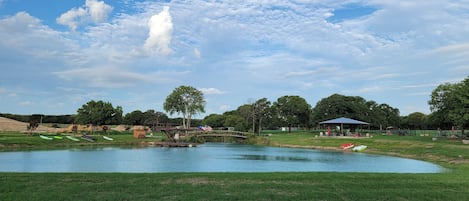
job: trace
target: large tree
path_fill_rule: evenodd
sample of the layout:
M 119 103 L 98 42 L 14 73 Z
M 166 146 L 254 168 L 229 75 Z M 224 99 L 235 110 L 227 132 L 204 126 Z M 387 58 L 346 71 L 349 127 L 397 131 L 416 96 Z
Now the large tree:
M 365 108 L 369 111 L 363 111 L 365 112 L 365 116 L 362 120 L 368 122 L 374 126 L 379 128 L 381 130 L 388 127 L 393 126 L 391 127 L 399 126 L 400 120 L 400 114 L 399 109 L 395 108 L 392 107 L 387 104 L 378 104 L 374 101 L 367 101 L 366 104 L 369 107 Z
M 121 123 L 122 119 L 122 115 L 123 111 L 121 106 L 117 106 L 115 109 L 110 102 L 105 102 L 101 100 L 97 101 L 91 100 L 78 109 L 76 119 L 77 123 L 89 124 L 96 125 L 117 124 Z
M 427 115 L 424 114 L 420 112 L 416 112 L 409 114 L 403 121 L 403 125 L 407 126 L 412 129 L 417 130 L 427 129 Z
M 432 118 L 439 119 L 443 122 L 440 123 L 445 123 L 445 119 L 449 120 L 461 129 L 464 134 L 464 127 L 469 126 L 469 76 L 466 79 L 459 83 L 451 84 L 447 83 L 440 85 L 433 91 L 431 95 L 431 99 L 429 102 L 430 108 L 433 113 Z
M 126 114 L 123 119 L 123 122 L 128 125 L 143 125 L 143 112 L 139 110 L 136 110 Z
M 167 123 L 169 119 L 167 115 L 165 113 L 153 110 L 150 109 L 150 110 L 145 111 L 143 114 L 143 125 L 149 126 L 153 129 L 159 126 L 163 123 Z
M 338 94 L 334 94 L 326 98 L 321 99 L 316 105 L 313 110 L 313 117 L 315 124 L 325 120 L 341 117 L 345 117 L 359 120 L 369 122 L 373 126 L 377 128 L 381 128 L 389 126 L 397 126 L 399 123 L 399 110 L 390 106 L 386 104 L 379 104 L 374 101 L 368 101 L 363 98 L 359 96 L 346 96 Z
M 255 134 L 256 127 L 255 126 L 257 122 L 258 124 L 258 134 L 260 134 L 262 129 L 262 120 L 266 118 L 268 115 L 269 109 L 271 104 L 270 101 L 269 102 L 267 98 L 261 98 L 252 104 L 251 107 L 252 121 L 253 127 L 252 129 Z
M 369 120 L 366 118 L 369 114 L 369 107 L 374 107 L 371 105 L 378 105 L 375 103 L 369 103 L 367 106 L 367 102 L 364 98 L 357 96 L 346 96 L 338 94 L 334 94 L 326 98 L 321 99 L 316 105 L 314 109 L 314 116 L 315 124 L 325 120 L 341 117 L 346 117 L 359 120 L 365 121 Z
M 290 133 L 292 125 L 299 125 L 308 126 L 309 120 L 310 122 L 311 107 L 306 101 L 305 99 L 299 96 L 283 96 L 279 98 L 274 102 L 273 106 L 279 118 L 284 125 L 288 126 Z
M 205 103 L 204 97 L 202 92 L 191 86 L 180 86 L 173 90 L 173 92 L 169 95 L 168 95 L 164 104 L 164 110 L 170 113 L 171 115 L 175 113 L 179 113 L 183 115 L 183 128 L 189 128 L 192 115 L 196 114 L 199 112 L 205 112 Z
M 226 117 L 225 115 L 215 114 L 210 114 L 204 118 L 202 122 L 204 125 L 208 125 L 212 127 L 223 127 L 226 119 Z
M 226 127 L 234 127 L 235 130 L 240 131 L 248 131 L 249 129 L 249 123 L 252 119 L 252 111 L 251 113 L 252 106 L 249 104 L 245 104 L 240 106 L 235 110 L 228 111 L 223 113 L 224 123 L 223 125 Z

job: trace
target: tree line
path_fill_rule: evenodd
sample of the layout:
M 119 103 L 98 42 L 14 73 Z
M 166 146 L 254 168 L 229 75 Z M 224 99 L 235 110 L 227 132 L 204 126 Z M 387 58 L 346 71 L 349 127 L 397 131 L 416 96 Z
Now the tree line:
M 346 117 L 370 123 L 372 129 L 400 128 L 413 129 L 451 129 L 458 128 L 464 132 L 464 128 L 469 126 L 469 77 L 459 83 L 447 83 L 440 85 L 432 91 L 431 98 L 428 102 L 432 113 L 428 115 L 418 112 L 412 113 L 406 116 L 400 116 L 400 110 L 385 103 L 378 103 L 372 100 L 367 100 L 359 96 L 347 96 L 339 94 L 334 94 L 321 100 L 313 107 L 303 98 L 297 95 L 289 96 L 283 96 L 272 102 L 265 97 L 242 105 L 236 109 L 219 114 L 210 114 L 201 119 L 191 119 L 194 115 L 205 112 L 205 102 L 203 93 L 192 86 L 181 86 L 174 89 L 172 93 L 168 95 L 164 104 L 164 112 L 152 110 L 143 111 L 136 110 L 123 115 L 122 106 L 114 106 L 109 102 L 91 100 L 78 109 L 76 115 L 26 115 L 0 114 L 1 116 L 26 122 L 35 121 L 45 123 L 75 123 L 99 125 L 119 124 L 157 126 L 166 125 L 182 125 L 185 129 L 195 125 L 208 125 L 214 127 L 232 127 L 236 130 L 242 131 L 259 132 L 263 129 L 276 129 L 280 127 L 288 127 L 289 131 L 293 127 L 300 127 L 308 129 L 316 128 L 320 122 L 339 117 Z M 181 114 L 183 118 L 169 118 L 165 112 L 172 114 Z

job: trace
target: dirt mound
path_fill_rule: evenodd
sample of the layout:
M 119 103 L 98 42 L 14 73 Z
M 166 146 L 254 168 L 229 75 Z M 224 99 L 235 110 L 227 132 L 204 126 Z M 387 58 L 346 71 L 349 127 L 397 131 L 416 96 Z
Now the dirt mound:
M 112 130 L 122 132 L 127 130 L 126 126 L 124 125 L 118 125 L 117 127 L 113 128 L 110 129 Z
M 58 129 L 58 131 L 56 132 L 63 133 L 71 133 L 75 131 L 78 132 L 85 131 L 90 132 L 92 131 L 92 127 L 89 125 L 72 124 L 67 127 L 68 128 L 64 128 Z M 95 131 L 99 129 L 95 127 Z
M 27 126 L 30 124 L 28 123 L 22 122 L 7 118 L 1 117 L 0 118 L 0 132 L 5 131 L 6 131 L 27 132 Z M 55 132 L 57 129 L 40 125 L 35 131 L 38 132 Z

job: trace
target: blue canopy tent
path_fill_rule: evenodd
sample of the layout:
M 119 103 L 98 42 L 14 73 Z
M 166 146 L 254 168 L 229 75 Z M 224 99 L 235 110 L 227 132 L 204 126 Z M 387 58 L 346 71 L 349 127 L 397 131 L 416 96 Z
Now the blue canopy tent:
M 334 119 L 321 122 L 320 121 L 320 125 L 340 125 L 340 131 L 343 132 L 343 129 L 344 125 L 369 125 L 369 123 L 361 121 L 348 118 L 342 117 L 340 118 Z

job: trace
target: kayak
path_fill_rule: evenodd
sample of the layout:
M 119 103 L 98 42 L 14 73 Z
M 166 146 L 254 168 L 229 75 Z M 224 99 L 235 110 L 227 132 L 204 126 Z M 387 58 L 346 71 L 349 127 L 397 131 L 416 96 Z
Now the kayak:
M 74 141 L 80 141 L 80 140 L 74 137 L 70 136 L 66 136 L 67 139 Z
M 59 139 L 60 140 L 64 138 L 61 136 L 53 136 L 54 139 Z
M 107 140 L 112 141 L 114 139 L 112 138 L 107 136 L 103 136 L 104 139 Z
M 88 141 L 93 142 L 97 141 L 96 140 L 96 139 L 90 136 L 86 135 L 82 135 L 81 138 Z
M 341 145 L 340 148 L 345 149 L 343 150 L 348 149 L 354 147 L 354 144 L 350 143 L 345 143 Z
M 355 147 L 354 146 L 353 151 L 362 151 L 366 149 L 368 147 L 364 145 L 360 145 Z
M 40 134 L 40 138 L 47 140 L 53 140 L 53 138 L 41 135 Z

